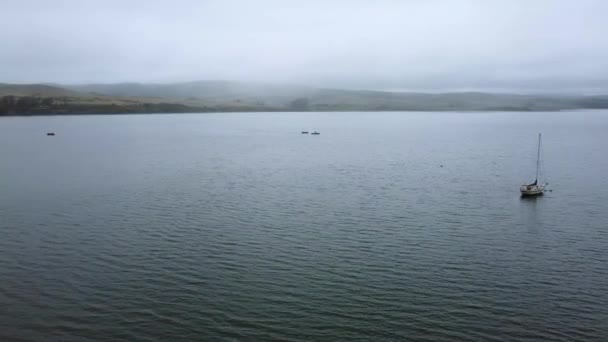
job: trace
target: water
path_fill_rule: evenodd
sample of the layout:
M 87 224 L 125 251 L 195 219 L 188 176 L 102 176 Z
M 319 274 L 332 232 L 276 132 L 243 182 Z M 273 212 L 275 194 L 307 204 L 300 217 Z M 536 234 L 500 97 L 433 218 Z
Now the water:
M 284 113 L 0 118 L 0 340 L 41 341 L 238 341 L 242 340 L 325 341 L 608 341 L 608 111 L 579 111 L 556 113 Z M 521 182 L 533 181 L 537 133 L 543 131 L 543 160 L 551 191 L 539 199 L 520 199 L 518 191 Z M 301 135 L 302 129 L 321 131 L 321 136 Z

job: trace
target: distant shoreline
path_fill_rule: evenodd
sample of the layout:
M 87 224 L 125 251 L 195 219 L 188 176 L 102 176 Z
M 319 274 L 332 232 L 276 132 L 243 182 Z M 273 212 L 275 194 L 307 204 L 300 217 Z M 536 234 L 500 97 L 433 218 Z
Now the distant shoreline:
M 191 112 L 151 112 L 147 113 L 143 112 L 137 113 L 58 113 L 16 114 L 8 114 L 0 115 L 0 118 L 16 118 L 39 117 L 66 116 L 122 116 L 153 115 L 195 114 L 220 114 L 275 113 L 308 113 L 312 114 L 317 113 L 325 113 L 329 114 L 336 113 L 453 113 L 457 114 L 468 113 L 538 113 L 592 111 L 605 110 L 605 108 L 574 108 L 572 109 L 546 110 L 363 110 L 319 111 L 295 111 L 283 110 L 261 111 L 213 111 L 199 112 L 195 111 Z
M 374 91 L 330 89 L 285 85 L 265 85 L 231 82 L 200 81 L 188 83 L 162 84 L 106 84 L 90 85 L 0 84 L 0 116 L 96 115 L 139 114 L 274 112 L 502 112 L 544 112 L 583 109 L 608 109 L 608 95 L 583 96 L 579 95 L 533 95 L 468 92 L 456 93 L 402 93 Z

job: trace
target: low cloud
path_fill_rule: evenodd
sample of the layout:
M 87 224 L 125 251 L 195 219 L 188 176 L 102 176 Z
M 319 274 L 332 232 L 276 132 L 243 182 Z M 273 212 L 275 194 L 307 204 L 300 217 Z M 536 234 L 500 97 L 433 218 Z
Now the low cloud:
M 46 82 L 69 83 L 100 82 L 170 82 L 212 79 L 264 82 L 286 82 L 328 87 L 437 91 L 456 90 L 481 90 L 535 92 L 600 92 L 608 90 L 608 27 L 605 23 L 608 1 L 435 1 L 339 1 L 205 1 L 185 0 L 163 1 L 62 1 L 4 0 L 3 19 L 0 23 L 0 82 Z

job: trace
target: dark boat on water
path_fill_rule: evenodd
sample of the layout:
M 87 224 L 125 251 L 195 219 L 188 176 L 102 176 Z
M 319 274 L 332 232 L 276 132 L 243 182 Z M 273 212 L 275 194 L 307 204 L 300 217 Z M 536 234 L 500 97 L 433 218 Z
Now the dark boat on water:
M 320 135 L 320 133 L 315 131 L 315 132 L 310 133 L 313 135 Z
M 301 134 L 309 134 L 309 132 L 307 131 L 302 131 Z
M 55 133 L 51 132 L 47 133 L 47 136 L 55 136 Z

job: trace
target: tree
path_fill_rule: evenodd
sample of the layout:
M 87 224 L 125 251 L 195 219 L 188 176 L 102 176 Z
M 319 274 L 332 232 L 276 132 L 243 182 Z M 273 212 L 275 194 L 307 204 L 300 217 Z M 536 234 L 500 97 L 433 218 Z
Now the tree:
M 9 96 L 5 96 L 2 98 L 2 102 L 5 108 L 13 108 L 15 105 L 16 101 L 15 96 L 11 95 L 7 95 Z
M 297 98 L 290 103 L 289 107 L 293 110 L 303 111 L 307 111 L 309 108 L 309 99 L 307 98 Z
M 39 99 L 35 97 L 29 96 L 25 96 L 18 98 L 16 104 L 17 110 L 21 112 L 26 112 L 33 108 L 37 106 L 39 102 Z
M 43 105 L 48 106 L 52 106 L 54 102 L 54 99 L 51 97 L 46 97 L 48 98 L 43 98 L 41 102 L 42 102 Z

